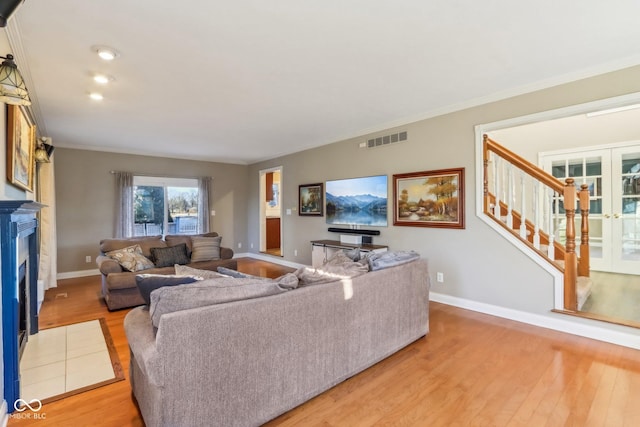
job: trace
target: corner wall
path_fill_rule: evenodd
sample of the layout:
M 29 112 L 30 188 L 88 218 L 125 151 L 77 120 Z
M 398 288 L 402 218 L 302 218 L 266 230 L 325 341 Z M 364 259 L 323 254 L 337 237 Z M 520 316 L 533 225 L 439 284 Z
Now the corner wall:
M 283 251 L 285 260 L 309 264 L 311 260 L 311 240 L 339 238 L 336 234 L 328 232 L 325 218 L 297 216 L 298 185 L 335 179 L 380 174 L 388 174 L 390 206 L 393 206 L 393 174 L 461 167 L 465 167 L 465 230 L 393 226 L 391 209 L 388 227 L 382 227 L 380 237 L 374 237 L 374 243 L 388 245 L 391 250 L 415 250 L 429 260 L 433 292 L 454 299 L 470 301 L 479 305 L 490 305 L 554 320 L 596 325 L 587 319 L 571 318 L 549 312 L 553 307 L 553 277 L 478 218 L 475 214 L 476 193 L 479 189 L 475 178 L 478 165 L 476 159 L 474 126 L 640 91 L 640 66 L 638 66 L 479 106 L 325 146 L 251 165 L 249 172 L 249 243 L 257 243 L 259 238 L 258 217 L 258 171 L 277 165 L 283 165 L 283 209 L 294 209 L 292 215 L 283 216 Z M 358 148 L 360 143 L 372 137 L 386 135 L 401 130 L 407 130 L 409 135 L 407 142 L 371 149 Z M 615 325 L 597 326 L 640 336 L 640 331 Z M 435 283 L 435 272 L 444 272 L 445 283 Z
M 115 237 L 116 200 L 115 177 L 110 171 L 129 171 L 135 174 L 193 178 L 201 176 L 212 176 L 210 200 L 211 208 L 216 211 L 216 216 L 211 217 L 210 229 L 219 233 L 223 238 L 222 245 L 237 249 L 237 244 L 246 242 L 246 212 L 247 166 L 239 165 L 165 158 L 63 148 L 57 147 L 55 153 L 55 170 L 57 206 L 58 273 L 66 274 L 96 269 L 95 258 L 99 252 L 98 246 L 101 239 Z M 92 255 L 92 263 L 85 263 L 86 255 Z

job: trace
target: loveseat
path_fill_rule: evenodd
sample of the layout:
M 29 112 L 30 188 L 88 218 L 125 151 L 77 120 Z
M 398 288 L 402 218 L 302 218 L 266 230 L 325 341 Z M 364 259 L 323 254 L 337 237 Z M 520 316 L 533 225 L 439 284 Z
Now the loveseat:
M 266 280 L 263 294 L 250 290 L 243 291 L 244 298 L 234 300 L 210 291 L 234 292 L 246 286 L 261 287 L 256 280 L 223 278 L 155 290 L 151 294 L 151 305 L 134 308 L 125 318 L 124 325 L 130 348 L 130 377 L 133 394 L 147 427 L 168 426 L 258 426 L 288 411 L 380 361 L 428 333 L 429 329 L 428 303 L 430 284 L 426 260 L 418 259 L 400 265 L 341 279 L 334 272 L 328 272 L 317 284 L 277 289 L 282 279 Z M 317 278 L 324 274 L 321 269 L 310 275 Z M 227 285 L 234 280 L 239 281 L 234 285 Z
M 175 273 L 174 264 L 184 264 L 197 269 L 214 271 L 220 266 L 236 270 L 237 262 L 233 257 L 234 253 L 232 249 L 220 246 L 221 237 L 215 232 L 192 236 L 188 235 L 168 235 L 163 239 L 161 235 L 118 239 L 104 239 L 100 241 L 100 255 L 95 259 L 102 277 L 102 294 L 109 310 L 114 310 L 145 304 L 136 284 L 136 274 L 152 274 L 171 275 Z M 126 248 L 134 248 L 138 246 L 137 251 L 131 250 L 135 255 L 142 255 L 143 265 L 129 266 L 123 262 L 119 262 L 113 252 L 119 252 Z M 198 241 L 198 247 L 204 249 L 194 256 L 194 240 Z M 210 253 L 211 244 L 215 245 L 216 241 L 218 245 L 218 252 Z M 153 252 L 163 256 L 162 263 L 154 259 Z M 176 259 L 171 259 L 177 255 L 182 255 Z

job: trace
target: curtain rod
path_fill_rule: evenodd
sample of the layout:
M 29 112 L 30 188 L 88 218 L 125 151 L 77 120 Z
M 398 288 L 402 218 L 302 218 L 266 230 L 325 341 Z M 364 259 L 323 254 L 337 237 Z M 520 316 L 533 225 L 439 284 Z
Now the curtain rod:
M 155 177 L 160 178 L 164 178 L 187 179 L 192 179 L 209 178 L 213 179 L 213 177 L 205 176 L 176 176 L 156 174 L 151 174 L 128 172 L 129 173 L 130 173 L 134 176 Z M 114 174 L 123 172 L 127 172 L 128 171 L 122 171 L 110 170 L 109 172 L 110 174 Z

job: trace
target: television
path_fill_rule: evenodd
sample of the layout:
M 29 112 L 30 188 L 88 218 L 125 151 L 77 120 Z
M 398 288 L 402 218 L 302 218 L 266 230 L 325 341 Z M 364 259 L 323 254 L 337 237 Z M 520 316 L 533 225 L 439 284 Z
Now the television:
M 364 177 L 326 181 L 325 211 L 327 224 L 344 225 L 387 226 L 388 179 L 386 175 Z

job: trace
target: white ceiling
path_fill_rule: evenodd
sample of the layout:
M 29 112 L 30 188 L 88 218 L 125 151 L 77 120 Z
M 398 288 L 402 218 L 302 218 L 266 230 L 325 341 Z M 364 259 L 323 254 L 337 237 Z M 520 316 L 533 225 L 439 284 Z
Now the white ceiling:
M 157 0 L 26 0 L 9 23 L 9 36 L 19 68 L 25 73 L 34 102 L 33 109 L 41 134 L 52 137 L 55 146 L 248 164 L 496 99 L 575 79 L 640 63 L 640 0 L 527 1 L 473 0 L 348 0 L 336 1 L 282 0 L 191 1 Z M 91 49 L 96 45 L 108 45 L 118 50 L 121 56 L 110 64 L 100 60 Z M 90 79 L 97 72 L 109 73 L 117 80 L 103 89 Z M 88 98 L 87 93 L 100 88 L 106 99 L 98 103 Z

